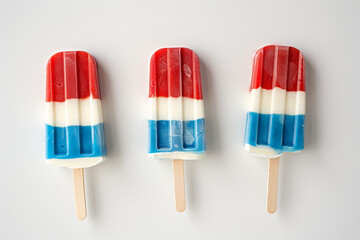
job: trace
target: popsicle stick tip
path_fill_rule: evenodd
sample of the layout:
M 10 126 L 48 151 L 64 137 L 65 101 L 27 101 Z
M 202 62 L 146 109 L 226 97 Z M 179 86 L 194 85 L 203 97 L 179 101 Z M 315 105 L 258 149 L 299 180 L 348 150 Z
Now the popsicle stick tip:
M 180 213 L 184 212 L 186 208 L 185 206 L 181 207 L 176 207 L 176 210 Z
M 267 212 L 270 214 L 274 214 L 276 212 L 277 208 L 267 208 Z
M 84 214 L 77 214 L 77 218 L 82 221 L 83 221 L 87 218 L 87 214 L 86 213 Z
M 176 208 L 177 212 L 181 213 L 185 211 L 186 209 L 186 203 L 185 202 L 181 202 L 176 204 Z

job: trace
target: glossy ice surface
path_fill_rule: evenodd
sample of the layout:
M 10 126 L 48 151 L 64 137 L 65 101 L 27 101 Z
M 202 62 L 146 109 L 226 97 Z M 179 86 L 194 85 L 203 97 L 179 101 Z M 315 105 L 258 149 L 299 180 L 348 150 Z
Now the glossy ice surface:
M 149 156 L 154 158 L 169 159 L 195 159 L 202 158 L 206 151 L 203 98 L 201 86 L 200 67 L 198 56 L 192 50 L 185 48 L 165 48 L 157 51 L 152 56 L 150 66 L 149 101 L 150 110 L 148 123 L 149 127 Z
M 304 146 L 305 97 L 305 65 L 304 58 L 301 52 L 294 47 L 270 45 L 262 48 L 255 55 L 253 66 L 253 71 L 250 89 L 250 107 L 247 115 L 247 119 L 245 137 L 245 146 L 246 150 L 253 154 L 271 158 L 279 156 L 284 152 L 294 152 L 302 150 Z
M 67 52 L 60 52 L 53 55 L 48 62 L 47 69 L 46 96 L 46 154 L 47 162 L 50 164 L 72 168 L 83 168 L 95 165 L 103 161 L 105 156 L 105 144 L 101 106 L 100 93 L 98 82 L 96 63 L 93 57 L 86 52 L 78 51 L 71 51 Z

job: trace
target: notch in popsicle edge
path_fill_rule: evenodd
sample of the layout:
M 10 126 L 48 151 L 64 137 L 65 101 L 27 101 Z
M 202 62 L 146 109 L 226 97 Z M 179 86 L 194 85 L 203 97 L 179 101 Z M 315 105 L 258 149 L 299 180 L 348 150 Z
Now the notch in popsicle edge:
M 77 218 L 80 220 L 85 220 L 87 216 L 86 203 L 85 195 L 84 178 L 84 172 L 83 168 L 75 168 L 77 169 L 73 169 L 74 191 L 75 197 L 75 205 Z
M 268 169 L 268 173 L 267 194 L 267 201 L 266 205 L 267 211 L 268 213 L 273 214 L 276 212 L 277 208 L 277 201 L 278 185 L 279 165 L 279 161 L 280 157 L 276 157 L 278 158 L 270 158 L 269 160 Z
M 175 159 L 173 161 L 174 187 L 175 195 L 175 200 L 176 210 L 179 212 L 184 212 L 186 208 L 185 188 L 184 181 L 184 177 L 183 160 Z

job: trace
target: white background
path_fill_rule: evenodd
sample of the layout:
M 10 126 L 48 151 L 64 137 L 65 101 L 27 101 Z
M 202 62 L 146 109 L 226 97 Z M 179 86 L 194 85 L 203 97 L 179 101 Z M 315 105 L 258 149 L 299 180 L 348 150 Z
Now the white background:
M 360 239 L 360 166 L 359 151 L 360 27 L 359 2 L 339 1 L 216 1 L 61 1 L 27 1 L 0 1 L 0 239 L 127 239 L 278 239 Z M 92 54 L 98 62 L 108 155 L 108 161 L 85 171 L 88 218 L 83 222 L 76 220 L 71 170 L 47 165 L 44 158 L 44 122 L 45 76 L 46 64 L 51 55 L 60 50 L 85 50 Z M 305 150 L 298 154 L 285 154 L 280 161 L 278 212 L 270 216 L 265 210 L 267 171 L 267 159 L 249 156 L 243 149 L 243 141 L 246 115 L 245 98 L 249 87 L 253 55 L 257 49 L 267 44 L 285 44 L 295 46 L 303 52 L 306 60 L 307 97 L 306 134 Z M 185 162 L 187 209 L 184 213 L 177 213 L 174 206 L 171 162 L 147 158 L 147 103 L 149 62 L 151 54 L 160 47 L 185 46 L 194 50 L 200 58 L 206 118 L 207 154 L 204 160 Z

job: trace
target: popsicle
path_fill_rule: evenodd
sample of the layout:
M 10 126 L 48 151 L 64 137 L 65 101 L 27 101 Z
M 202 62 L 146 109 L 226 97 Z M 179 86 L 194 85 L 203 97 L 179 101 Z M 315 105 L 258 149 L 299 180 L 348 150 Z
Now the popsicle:
M 46 158 L 48 164 L 65 167 L 73 169 L 77 217 L 82 220 L 86 218 L 86 209 L 83 174 L 83 168 L 94 166 L 105 160 L 105 143 L 101 105 L 100 93 L 98 81 L 97 68 L 95 60 L 90 54 L 82 51 L 68 51 L 55 53 L 49 60 L 47 66 L 46 97 Z
M 269 172 L 267 202 L 267 212 L 274 213 L 277 207 L 277 202 L 279 157 L 285 152 L 297 152 L 304 149 L 305 95 L 305 63 L 303 55 L 298 49 L 288 46 L 269 45 L 258 50 L 254 57 L 252 77 L 250 88 L 250 108 L 247 114 L 247 118 L 245 136 L 245 149 L 250 153 L 259 156 L 269 158 Z
M 150 110 L 148 123 L 149 127 L 149 146 L 148 153 L 150 158 L 169 159 L 173 160 L 176 209 L 180 212 L 185 211 L 185 191 L 183 171 L 183 160 L 195 159 L 199 159 L 204 156 L 206 149 L 205 135 L 204 108 L 201 84 L 200 67 L 198 56 L 192 50 L 185 48 L 164 48 L 155 52 L 151 58 L 150 69 L 149 98 L 149 106 Z

